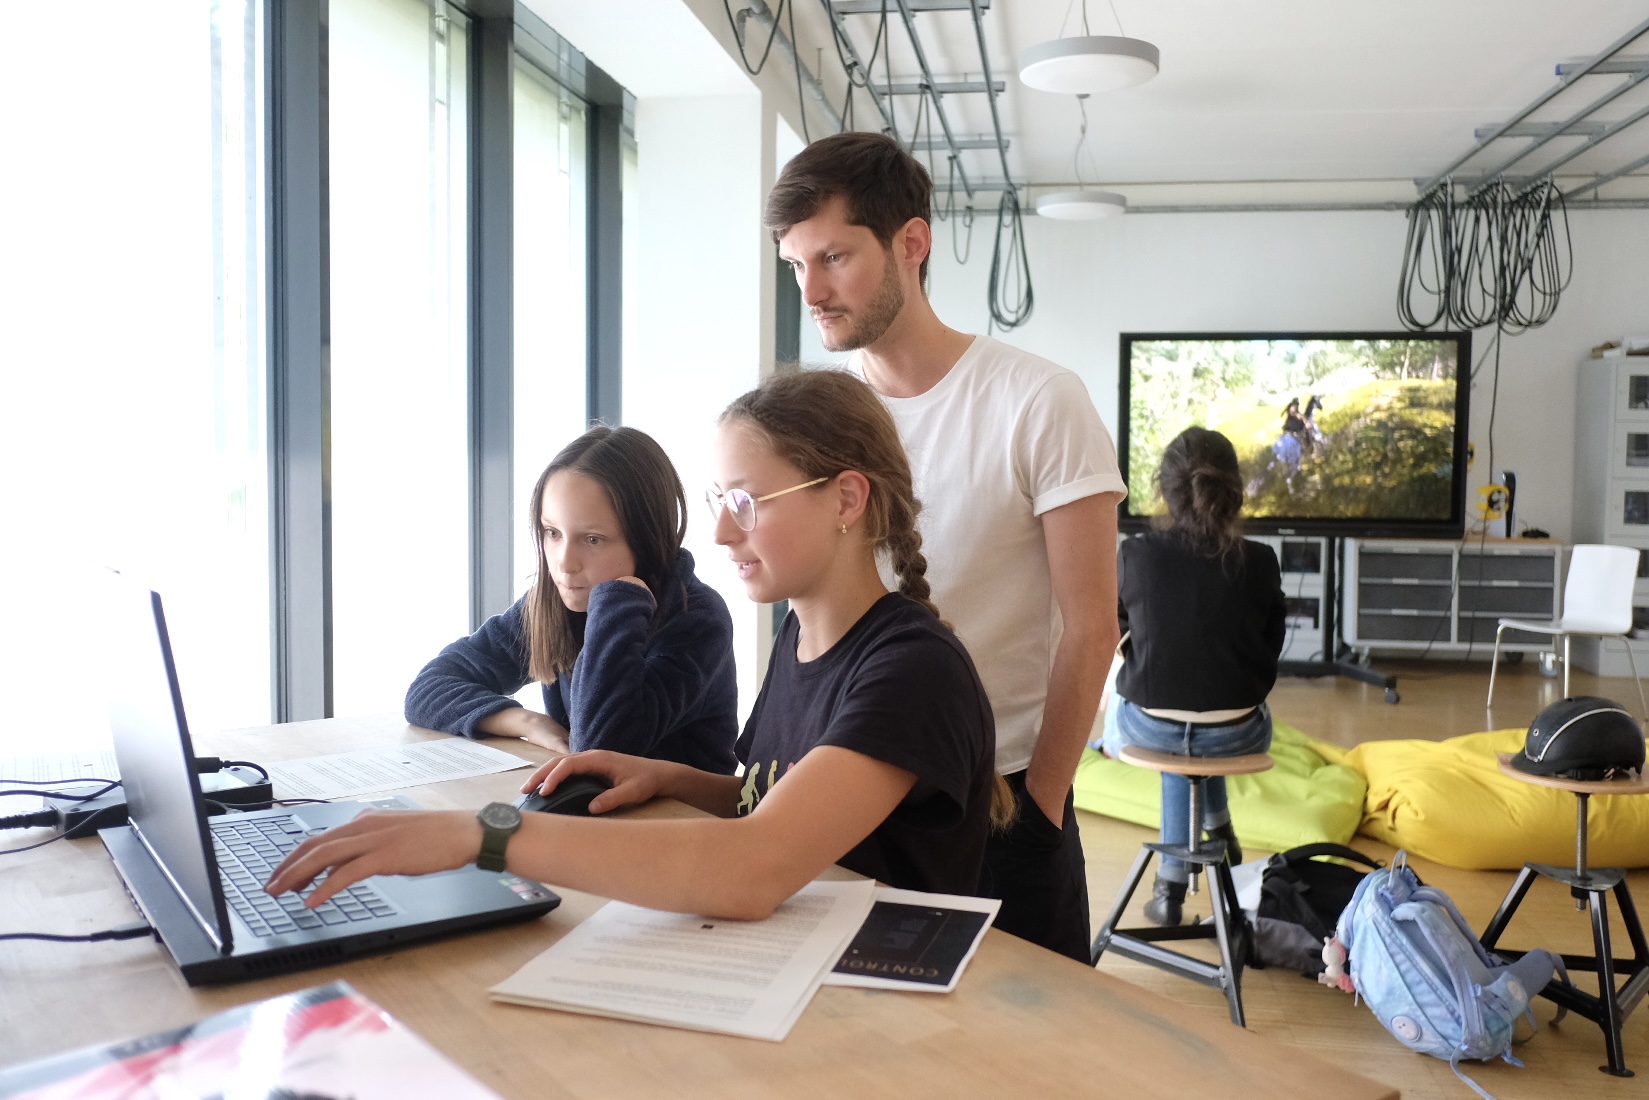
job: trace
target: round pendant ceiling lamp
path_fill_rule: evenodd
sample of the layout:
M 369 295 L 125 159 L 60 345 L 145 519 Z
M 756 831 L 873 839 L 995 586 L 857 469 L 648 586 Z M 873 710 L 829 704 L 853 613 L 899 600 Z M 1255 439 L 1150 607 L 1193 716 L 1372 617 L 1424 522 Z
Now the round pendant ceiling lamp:
M 1159 69 L 1159 49 L 1147 41 L 1119 36 L 1084 36 L 1057 39 L 1041 43 L 1022 52 L 1019 59 L 1020 80 L 1028 87 L 1061 94 L 1095 94 L 1136 86 L 1154 77 Z
M 1065 220 L 1095 220 L 1123 214 L 1126 210 L 1126 198 L 1120 194 L 1107 191 L 1085 190 L 1054 192 L 1039 196 L 1034 204 L 1039 216 Z

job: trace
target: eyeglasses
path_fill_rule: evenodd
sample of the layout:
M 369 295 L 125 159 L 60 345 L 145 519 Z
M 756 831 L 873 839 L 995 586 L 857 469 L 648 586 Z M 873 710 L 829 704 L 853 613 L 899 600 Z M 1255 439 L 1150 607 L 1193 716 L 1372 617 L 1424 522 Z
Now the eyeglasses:
M 741 530 L 748 532 L 753 530 L 757 524 L 756 504 L 829 481 L 829 477 L 820 477 L 802 484 L 758 497 L 751 497 L 744 489 L 734 488 L 721 493 L 712 488 L 705 491 L 705 499 L 713 518 L 719 521 L 721 511 L 725 507 Z

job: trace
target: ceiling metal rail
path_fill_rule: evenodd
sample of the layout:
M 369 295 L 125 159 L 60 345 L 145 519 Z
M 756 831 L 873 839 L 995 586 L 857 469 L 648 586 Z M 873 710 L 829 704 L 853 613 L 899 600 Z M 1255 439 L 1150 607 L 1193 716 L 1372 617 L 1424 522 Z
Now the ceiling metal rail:
M 791 63 L 799 80 L 826 118 L 839 133 L 844 127 L 843 120 L 829 99 L 817 78 L 801 61 L 795 44 L 776 23 L 772 9 L 762 0 L 747 0 L 750 17 L 776 36 L 777 43 L 782 47 L 781 52 Z M 798 103 L 798 110 L 805 113 L 806 103 Z
M 841 20 L 842 7 L 831 0 L 819 0 L 832 24 L 832 32 L 838 44 L 845 49 L 852 66 L 865 74 L 864 90 L 869 94 L 888 131 L 896 131 L 891 102 L 884 102 L 884 95 L 896 94 L 891 87 L 885 86 L 879 91 L 872 79 L 873 75 L 863 60 Z M 850 86 L 850 97 L 854 83 L 851 69 L 846 75 Z M 878 11 L 887 0 L 876 0 Z
M 973 197 L 973 189 L 961 160 L 958 146 L 943 105 L 943 98 L 935 89 L 936 82 L 915 23 L 912 7 L 914 0 L 896 0 L 900 14 L 919 67 L 934 117 L 939 121 L 941 130 L 949 149 L 948 155 L 955 172 L 969 198 Z M 988 71 L 985 76 L 987 85 L 990 79 Z
M 972 17 L 975 29 L 984 80 L 988 90 L 987 94 L 1003 177 L 1008 182 L 1009 190 L 1013 192 L 1012 175 L 1007 162 L 1007 143 L 1003 135 L 996 98 L 998 88 L 992 78 L 989 56 L 983 26 L 984 0 L 970 0 Z
M 1649 78 L 1649 59 L 1635 58 L 1628 60 L 1616 56 L 1649 30 L 1649 20 L 1643 21 L 1585 64 L 1557 66 L 1559 82 L 1507 121 L 1478 131 L 1478 141 L 1467 151 L 1429 179 L 1415 181 L 1417 188 L 1423 195 L 1447 180 L 1459 169 L 1498 140 L 1520 136 L 1533 138 L 1531 143 L 1469 183 L 1471 194 L 1505 178 L 1506 171 L 1555 138 L 1590 122 L 1587 117 Z M 1584 77 L 1605 74 L 1629 75 L 1629 79 L 1561 122 L 1531 127 L 1523 125 L 1529 117 Z M 1649 111 L 1641 111 L 1620 122 L 1605 125 L 1578 148 L 1533 175 L 1548 177 L 1554 168 L 1599 145 L 1646 116 Z M 1582 190 L 1595 190 L 1595 183 Z M 1624 171 L 1608 178 L 1618 178 Z
M 996 97 L 1005 90 L 1005 81 L 993 80 L 982 27 L 982 13 L 990 8 L 991 0 L 820 0 L 832 22 L 834 33 L 849 57 L 852 66 L 865 74 L 865 86 L 891 134 L 899 135 L 892 107 L 893 96 L 910 95 L 925 97 L 942 136 L 919 137 L 913 132 L 905 145 L 913 151 L 944 151 L 955 175 L 954 183 L 941 189 L 947 191 L 962 190 L 971 200 L 977 189 L 960 157 L 962 150 L 996 148 L 1006 177 L 1008 143 L 1002 133 Z M 903 23 L 921 75 L 920 82 L 874 82 L 845 25 L 844 16 L 890 14 L 896 10 Z M 978 80 L 935 77 L 914 17 L 918 12 L 968 11 L 974 21 L 983 77 Z M 957 138 L 944 105 L 944 95 L 982 92 L 989 98 L 994 138 Z

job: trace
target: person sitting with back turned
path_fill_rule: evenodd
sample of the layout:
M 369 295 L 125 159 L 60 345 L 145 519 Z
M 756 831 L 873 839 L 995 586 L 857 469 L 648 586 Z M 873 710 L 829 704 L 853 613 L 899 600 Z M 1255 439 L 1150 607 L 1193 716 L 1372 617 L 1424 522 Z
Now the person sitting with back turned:
M 1125 492 L 1112 444 L 1081 378 L 1060 366 L 990 338 L 953 331 L 938 319 L 923 288 L 931 246 L 931 181 L 922 165 L 893 138 L 847 131 L 812 143 L 786 165 L 768 198 L 764 222 L 794 274 L 827 350 L 857 352 L 848 365 L 883 396 L 911 460 L 935 602 L 972 654 L 996 714 L 997 764 L 1019 801 L 1013 826 L 991 834 L 980 892 L 1003 901 L 995 927 L 1082 961 L 1089 959 L 1089 912 L 1085 868 L 1071 788 L 1119 635 L 1115 617 L 1116 506 Z
M 696 578 L 692 556 L 681 546 L 686 532 L 685 495 L 670 459 L 651 437 L 633 428 L 596 426 L 564 448 L 544 470 L 532 491 L 529 516 L 537 560 L 537 582 L 513 606 L 447 647 L 417 675 L 406 695 L 405 717 L 415 725 L 470 737 L 517 736 L 558 752 L 606 748 L 731 774 L 737 719 L 731 616 L 719 594 Z M 534 679 L 541 682 L 547 714 L 524 708 L 509 696 Z
M 524 788 L 550 793 L 569 776 L 593 773 L 614 784 L 589 802 L 592 817 L 517 812 L 497 802 L 483 810 L 487 823 L 466 812 L 366 812 L 346 825 L 305 841 L 276 871 L 266 887 L 272 894 L 300 888 L 327 871 L 308 905 L 374 873 L 429 873 L 475 861 L 523 876 L 658 909 L 746 919 L 761 919 L 834 862 L 898 888 L 970 894 L 978 882 L 989 823 L 1011 813 L 1012 797 L 993 769 L 994 736 L 990 706 L 966 649 L 938 617 L 929 598 L 908 463 L 889 415 L 867 385 L 842 371 L 778 375 L 730 405 L 717 430 L 714 486 L 706 496 L 717 519 L 716 541 L 727 548 L 750 597 L 761 604 L 789 600 L 762 689 L 737 746 L 743 777 L 716 774 L 675 763 L 602 751 L 576 753 L 540 767 Z M 657 796 L 675 797 L 716 816 L 687 820 L 601 820 L 606 810 Z M 891 560 L 900 590 L 889 593 L 876 566 L 879 551 Z
M 1265 700 L 1275 682 L 1287 622 L 1278 561 L 1271 547 L 1241 538 L 1242 480 L 1234 447 L 1222 434 L 1193 426 L 1166 446 L 1157 476 L 1161 494 L 1169 509 L 1170 527 L 1124 541 L 1119 550 L 1119 620 L 1128 632 L 1115 693 L 1104 719 L 1103 748 L 1113 758 L 1126 745 L 1191 756 L 1233 756 L 1265 751 L 1273 734 L 1271 716 Z M 1156 925 L 1180 924 L 1188 877 L 1186 863 L 1164 856 L 1144 915 Z M 1184 776 L 1162 773 L 1161 842 L 1183 846 L 1189 844 L 1190 783 Z M 1203 828 L 1225 846 L 1231 863 L 1242 861 L 1229 813 L 1224 778 L 1206 778 Z

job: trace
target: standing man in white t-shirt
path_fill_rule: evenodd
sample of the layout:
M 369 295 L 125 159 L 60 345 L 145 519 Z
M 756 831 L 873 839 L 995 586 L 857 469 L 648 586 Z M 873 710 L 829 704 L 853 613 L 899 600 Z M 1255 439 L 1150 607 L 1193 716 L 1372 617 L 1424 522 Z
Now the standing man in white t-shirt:
M 764 220 L 795 275 L 827 350 L 857 352 L 851 365 L 882 395 L 897 423 L 912 464 L 934 603 L 970 651 L 988 693 L 996 721 L 997 765 L 1015 791 L 1020 813 L 1012 829 L 991 835 L 982 892 L 1004 900 L 997 927 L 1086 962 L 1089 956 L 1087 882 L 1070 790 L 1117 640 L 1116 508 L 1125 493 L 1113 446 L 1082 381 L 1073 372 L 992 339 L 950 329 L 935 315 L 924 290 L 931 241 L 931 182 L 925 169 L 891 137 L 851 131 L 813 143 L 786 166 L 768 199 Z

